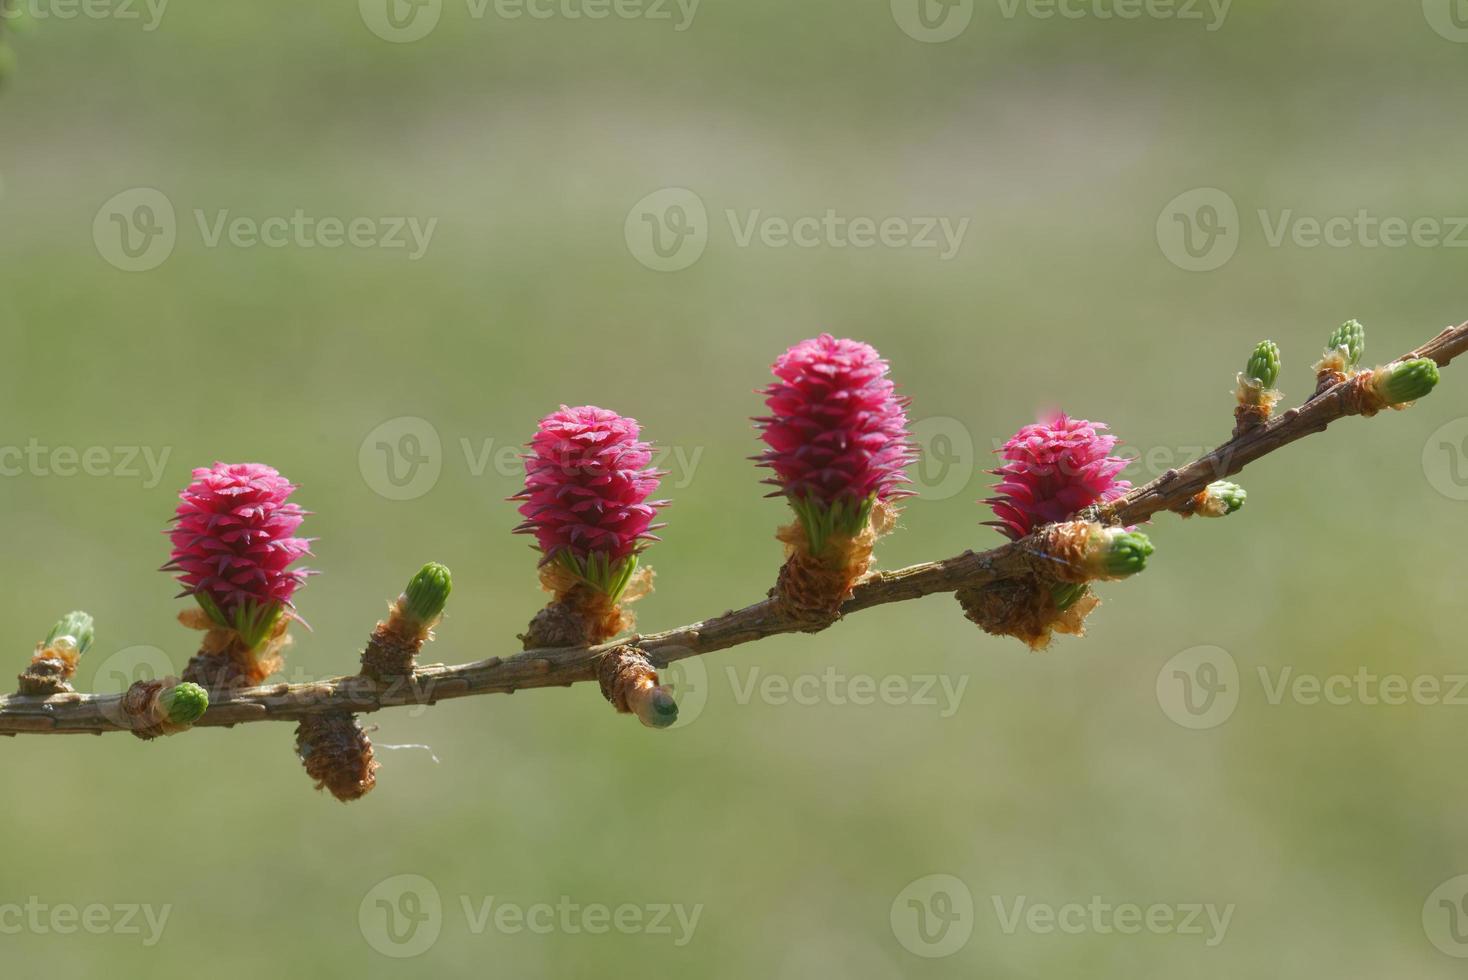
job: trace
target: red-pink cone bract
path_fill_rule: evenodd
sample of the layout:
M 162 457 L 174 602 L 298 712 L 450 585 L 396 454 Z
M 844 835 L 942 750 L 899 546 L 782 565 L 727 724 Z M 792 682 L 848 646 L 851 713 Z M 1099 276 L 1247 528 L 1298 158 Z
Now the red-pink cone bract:
M 857 535 L 865 526 L 873 505 L 910 494 L 902 486 L 909 481 L 904 469 L 916 458 L 907 428 L 907 399 L 896 395 L 887 362 L 868 344 L 824 334 L 792 346 L 771 366 L 777 381 L 762 389 L 770 415 L 754 419 L 768 448 L 757 460 L 775 474 L 765 481 L 779 488 L 771 496 L 785 495 L 803 523 L 811 550 L 819 553 L 830 534 Z
M 641 439 L 637 421 L 595 406 L 563 407 L 542 419 L 525 458 L 526 486 L 511 499 L 521 501 L 518 511 L 525 519 L 514 531 L 535 535 L 544 563 L 556 563 L 616 601 L 636 570 L 638 555 L 662 525 L 654 522 L 658 509 L 668 504 L 666 500 L 650 500 L 664 473 L 651 467 L 652 446 Z
M 296 487 L 269 466 L 255 463 L 229 464 L 216 462 L 213 467 L 194 469 L 192 482 L 182 492 L 169 534 L 172 544 L 171 560 L 163 569 L 174 572 L 184 588 L 180 595 L 192 595 L 214 623 L 237 631 L 246 650 L 259 646 L 274 629 L 282 614 L 292 607 L 293 594 L 311 572 L 289 566 L 309 553 L 310 540 L 294 536 L 306 513 L 288 498 Z
M 1107 425 L 1067 417 L 1062 413 L 1047 421 L 1025 426 L 998 451 L 1006 462 L 991 472 L 1001 478 L 994 490 L 996 496 L 985 501 L 1000 520 L 988 523 L 1012 539 L 1023 538 L 1041 525 L 1065 521 L 1093 504 L 1107 502 L 1124 494 L 1132 484 L 1116 478 L 1130 461 L 1109 455 L 1118 440 L 1105 432 Z

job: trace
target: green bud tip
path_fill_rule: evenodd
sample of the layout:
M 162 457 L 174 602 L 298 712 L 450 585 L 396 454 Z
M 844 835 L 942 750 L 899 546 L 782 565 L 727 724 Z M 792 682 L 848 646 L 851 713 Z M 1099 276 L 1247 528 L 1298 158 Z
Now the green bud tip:
M 431 623 L 441 616 L 452 589 L 451 573 L 447 567 L 439 563 L 432 562 L 425 565 L 412 579 L 405 590 L 408 613 L 422 622 Z
M 69 640 L 79 654 L 85 654 L 92 645 L 94 638 L 94 621 L 91 615 L 83 611 L 72 611 L 63 616 L 51 629 L 46 638 L 45 645 L 49 647 L 59 640 Z
M 209 703 L 208 695 L 204 688 L 192 682 L 183 682 L 161 692 L 159 696 L 159 702 L 170 724 L 187 726 L 191 725 L 205 713 Z
M 1436 363 L 1429 358 L 1419 358 L 1397 363 L 1383 370 L 1384 376 L 1378 378 L 1379 392 L 1389 403 L 1396 405 L 1417 400 L 1430 393 L 1439 381 L 1440 375 Z
M 1327 356 L 1339 350 L 1344 350 L 1347 368 L 1358 367 L 1364 352 L 1364 327 L 1358 320 L 1350 320 L 1339 327 L 1330 335 L 1326 347 Z
M 1245 377 L 1257 383 L 1260 387 L 1268 389 L 1273 388 L 1277 381 L 1281 366 L 1280 348 L 1272 341 L 1266 340 L 1257 345 L 1250 357 L 1245 370 Z
M 1053 584 L 1051 588 L 1053 602 L 1057 611 L 1064 612 L 1085 594 L 1087 588 L 1086 584 L 1068 583 L 1061 582 Z
M 666 688 L 660 687 L 655 689 L 645 704 L 644 710 L 639 713 L 639 718 L 646 726 L 659 729 L 668 727 L 676 722 L 678 715 L 678 706 L 671 693 Z
M 1232 482 L 1220 480 L 1211 484 L 1206 488 L 1207 502 L 1215 512 L 1217 516 L 1225 516 L 1234 513 L 1243 507 L 1247 498 L 1247 493 L 1243 487 Z
M 1105 574 L 1110 577 L 1126 577 L 1140 572 L 1145 568 L 1148 557 L 1154 553 L 1154 547 L 1147 536 L 1139 532 L 1126 531 L 1119 528 L 1110 528 L 1103 532 L 1103 544 L 1100 562 Z

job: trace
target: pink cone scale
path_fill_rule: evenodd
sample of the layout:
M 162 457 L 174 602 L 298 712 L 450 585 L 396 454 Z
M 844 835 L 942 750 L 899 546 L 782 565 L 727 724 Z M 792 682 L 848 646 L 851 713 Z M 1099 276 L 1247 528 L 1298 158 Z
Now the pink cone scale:
M 1042 525 L 1064 521 L 1093 504 L 1110 501 L 1124 494 L 1132 484 L 1117 477 L 1130 461 L 1109 454 L 1119 440 L 1105 432 L 1107 425 L 1068 417 L 1062 413 L 1049 420 L 1024 427 L 998 451 L 1005 462 L 991 473 L 1001 478 L 994 490 L 996 496 L 983 502 L 992 508 L 999 521 L 987 522 L 1012 539 L 1021 539 Z
M 770 414 L 754 420 L 768 449 L 757 458 L 760 466 L 772 469 L 774 476 L 764 481 L 778 488 L 771 496 L 785 495 L 805 526 L 812 550 L 817 552 L 831 532 L 855 535 L 865 526 L 872 505 L 911 494 L 902 487 L 910 481 L 905 471 L 917 454 L 909 439 L 905 410 L 909 400 L 896 394 L 887 363 L 870 344 L 823 334 L 790 347 L 771 367 L 777 380 L 762 390 Z
M 651 532 L 665 525 L 653 521 L 666 500 L 650 500 L 665 473 L 651 467 L 652 446 L 641 439 L 637 421 L 595 406 L 563 407 L 542 419 L 525 455 L 526 486 L 513 500 L 521 501 L 518 510 L 524 520 L 514 531 L 535 535 L 544 563 L 555 562 L 616 600 L 636 569 L 638 555 L 656 536 Z
M 307 513 L 288 499 L 297 488 L 273 468 L 259 463 L 230 464 L 216 462 L 212 467 L 194 469 L 192 482 L 182 491 L 169 534 L 172 544 L 171 559 L 163 570 L 175 572 L 184 589 L 179 595 L 192 595 L 215 623 L 235 629 L 248 649 L 258 646 L 292 604 L 293 594 L 311 572 L 290 566 L 309 553 L 310 541 L 295 534 Z

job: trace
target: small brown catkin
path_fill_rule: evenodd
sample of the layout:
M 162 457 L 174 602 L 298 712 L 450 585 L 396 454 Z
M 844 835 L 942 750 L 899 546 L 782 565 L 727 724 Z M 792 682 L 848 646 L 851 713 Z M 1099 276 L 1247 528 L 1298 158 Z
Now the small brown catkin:
M 380 764 L 375 760 L 371 741 L 353 714 L 344 711 L 307 716 L 299 722 L 296 732 L 296 750 L 309 777 L 314 781 L 318 790 L 327 789 L 341 802 L 350 802 L 364 796 L 375 787 L 375 774 Z
M 1051 581 L 1031 574 L 958 589 L 955 595 L 967 618 L 991 635 L 1013 637 L 1021 640 L 1033 651 L 1048 649 L 1054 633 L 1083 636 L 1085 619 L 1100 603 L 1099 599 L 1088 589 L 1066 609 L 1057 608 Z

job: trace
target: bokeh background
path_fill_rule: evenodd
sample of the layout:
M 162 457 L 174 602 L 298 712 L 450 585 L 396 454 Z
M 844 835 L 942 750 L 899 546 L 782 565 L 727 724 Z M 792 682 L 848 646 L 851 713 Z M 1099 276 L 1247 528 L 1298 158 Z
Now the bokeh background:
M 686 623 L 759 598 L 775 576 L 783 504 L 762 499 L 749 420 L 772 358 L 820 329 L 874 342 L 891 361 L 929 454 L 901 529 L 878 553 L 888 568 L 998 544 L 981 507 L 994 442 L 1053 406 L 1112 424 L 1148 478 L 1227 436 L 1233 375 L 1261 337 L 1284 346 L 1288 395 L 1303 396 L 1325 335 L 1348 316 L 1368 324 L 1368 360 L 1385 361 L 1468 316 L 1463 251 L 1428 236 L 1387 248 L 1356 226 L 1310 248 L 1311 218 L 1448 219 L 1468 213 L 1462 185 L 1468 13 L 1448 4 L 1238 0 L 1228 8 L 1073 6 L 1051 18 L 1043 4 L 708 0 L 696 5 L 512 6 L 377 1 L 91 8 L 28 0 L 29 29 L 9 31 L 16 67 L 0 97 L 0 445 L 0 521 L 9 571 L 0 599 L 0 638 L 16 673 L 53 619 L 76 606 L 97 616 L 99 639 L 78 680 L 103 692 L 190 656 L 159 533 L 191 468 L 217 459 L 269 461 L 297 482 L 318 545 L 287 680 L 348 673 L 383 604 L 429 558 L 451 565 L 458 586 L 429 662 L 504 655 L 541 601 L 526 540 L 513 537 L 514 449 L 558 403 L 598 403 L 635 416 L 670 454 L 666 539 L 649 553 L 659 585 L 638 611 L 647 629 Z M 1294 977 L 1460 976 L 1468 932 L 1454 917 L 1468 867 L 1463 691 L 1462 536 L 1468 511 L 1468 382 L 1454 370 L 1414 411 L 1339 425 L 1247 470 L 1248 509 L 1226 522 L 1157 520 L 1148 573 L 1107 589 L 1089 635 L 1038 655 L 978 632 L 946 595 L 877 609 L 826 633 L 745 645 L 675 672 L 689 722 L 657 734 L 613 713 L 590 685 L 377 714 L 379 788 L 351 807 L 314 792 L 293 756 L 289 725 L 199 731 L 169 740 L 22 738 L 4 742 L 0 908 L 0 963 L 8 976 L 80 974 L 383 976 L 405 967 L 496 975 Z M 427 249 L 210 243 L 219 215 L 256 221 L 303 217 L 435 222 Z M 1003 922 L 1017 903 L 1054 907 L 1107 904 L 1232 907 L 1227 931 L 1119 933 L 1089 918 L 1076 934 Z M 698 923 L 588 935 L 576 912 L 542 932 L 482 921 L 487 906 L 679 906 Z M 1401 706 L 1269 696 L 1281 679 L 1364 671 L 1440 680 L 1443 696 Z M 855 248 L 822 231 L 808 248 L 740 240 L 748 221 L 826 215 L 896 220 L 890 243 Z M 20 920 L 26 906 L 170 906 L 162 933 L 59 931 Z M 1236 666 L 1217 712 L 1180 712 L 1176 670 Z M 968 224 L 955 254 L 902 243 L 924 217 Z M 909 684 L 891 703 L 851 704 L 850 682 Z M 814 699 L 778 694 L 807 676 L 821 684 Z

